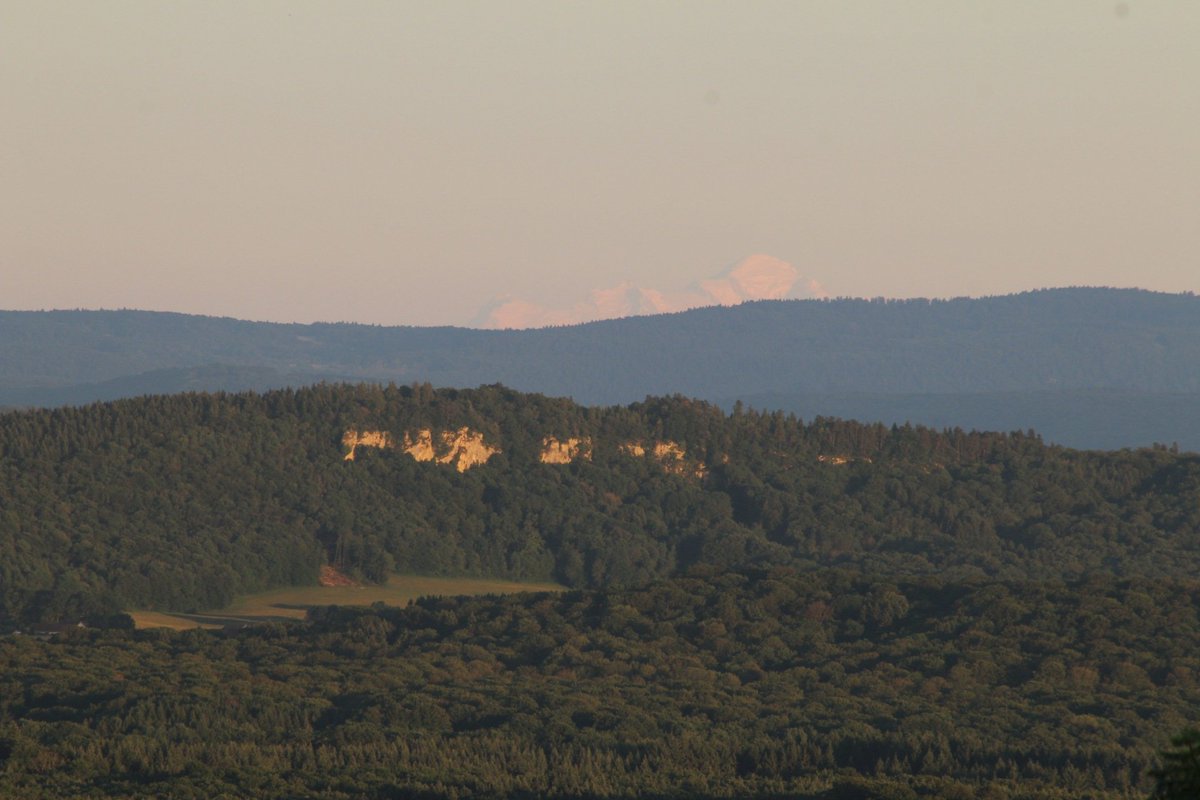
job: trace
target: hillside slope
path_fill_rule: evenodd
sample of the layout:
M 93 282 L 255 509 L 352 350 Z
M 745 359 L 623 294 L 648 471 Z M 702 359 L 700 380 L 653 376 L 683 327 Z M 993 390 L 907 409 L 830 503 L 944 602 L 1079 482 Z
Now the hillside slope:
M 0 414 L 0 613 L 9 619 L 48 619 L 134 607 L 184 609 L 222 607 L 234 594 L 315 580 L 320 565 L 329 561 L 370 581 L 394 571 L 552 580 L 571 586 L 637 585 L 700 564 L 728 568 L 763 563 L 798 567 L 850 566 L 884 576 L 939 574 L 1056 580 L 1094 574 L 1186 577 L 1200 572 L 1200 458 L 1159 449 L 1096 454 L 1051 447 L 1028 435 L 976 434 L 820 420 L 807 424 L 781 414 L 723 413 L 715 407 L 679 397 L 599 409 L 495 387 L 467 391 L 361 385 L 230 395 L 189 394 L 128 400 L 82 408 Z
M 938 429 L 957 428 L 968 430 L 1035 430 L 1048 441 L 1082 449 L 1114 449 L 1155 444 L 1177 445 L 1188 451 L 1200 451 L 1200 393 L 1177 392 L 1154 393 L 1123 389 L 1067 389 L 1059 390 L 935 394 L 835 393 L 769 393 L 724 399 L 719 405 L 730 410 L 738 400 L 753 408 L 785 411 L 807 419 L 822 416 L 881 422 L 888 425 L 911 422 Z
M 788 398 L 822 396 L 821 412 L 849 418 L 861 410 L 846 395 L 873 395 L 872 418 L 942 424 L 945 409 L 974 404 L 975 413 L 958 415 L 953 425 L 1025 429 L 1042 420 L 1049 439 L 1080 447 L 1134 446 L 1160 441 L 1200 450 L 1194 420 L 1200 413 L 1200 297 L 1112 289 L 1058 289 L 1001 297 L 939 301 L 775 301 L 537 330 L 489 331 L 448 328 L 390 328 L 344 324 L 287 325 L 137 311 L 0 312 L 0 406 L 52 406 L 192 388 L 214 390 L 262 389 L 336 379 L 418 382 L 461 387 L 500 382 L 521 390 L 571 397 L 582 403 L 628 403 L 650 395 L 678 393 L 719 402 L 743 398 L 794 410 L 807 407 Z M 1125 422 L 1107 406 L 1078 408 L 1084 426 L 1065 425 L 1059 410 L 1081 392 L 1122 392 L 1161 424 L 1148 428 Z M 1012 398 L 1030 421 L 1010 426 L 1011 417 L 972 400 L 981 395 Z

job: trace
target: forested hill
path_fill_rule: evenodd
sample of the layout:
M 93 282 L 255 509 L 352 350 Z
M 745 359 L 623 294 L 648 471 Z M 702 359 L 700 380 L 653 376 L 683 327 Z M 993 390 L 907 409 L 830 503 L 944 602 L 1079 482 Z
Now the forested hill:
M 572 587 L 637 585 L 699 565 L 726 567 L 785 564 L 801 570 L 837 564 L 879 576 L 994 576 L 1006 579 L 1073 579 L 1092 575 L 1189 577 L 1200 573 L 1200 457 L 1157 449 L 1097 454 L 1050 447 L 1028 434 L 973 434 L 735 412 L 675 396 L 622 407 L 592 408 L 493 386 L 474 390 L 324 385 L 262 394 L 159 396 L 67 409 L 0 414 L 0 611 L 7 620 L 55 619 L 132 607 L 212 608 L 240 593 L 274 585 L 315 582 L 320 564 L 332 562 L 371 581 L 394 571 L 557 580 Z
M 582 403 L 628 403 L 652 394 L 678 393 L 718 401 L 752 397 L 777 399 L 781 406 L 808 409 L 796 396 L 824 396 L 821 412 L 849 416 L 831 397 L 852 393 L 873 395 L 881 419 L 895 420 L 888 397 L 906 394 L 913 421 L 943 422 L 936 409 L 959 406 L 952 396 L 1008 393 L 1017 407 L 1032 402 L 1035 416 L 1056 425 L 1050 411 L 1073 401 L 1059 392 L 1110 390 L 1134 393 L 1146 419 L 1164 419 L 1160 427 L 1126 427 L 1121 414 L 1105 416 L 1103 407 L 1082 435 L 1068 429 L 1065 441 L 1088 447 L 1174 441 L 1200 449 L 1200 431 L 1192 432 L 1200 403 L 1200 298 L 1133 290 L 1082 288 L 1039 291 L 1001 297 L 939 301 L 775 301 L 537 330 L 490 331 L 449 328 L 376 327 L 347 324 L 286 325 L 138 311 L 0 312 L 0 405 L 55 405 L 190 388 L 226 390 L 291 385 L 324 379 L 362 379 L 463 387 L 498 382 L 523 390 L 571 397 Z M 988 426 L 993 413 L 954 419 L 954 424 Z M 912 396 L 938 395 L 913 407 Z M 1002 397 L 988 402 L 1013 405 Z

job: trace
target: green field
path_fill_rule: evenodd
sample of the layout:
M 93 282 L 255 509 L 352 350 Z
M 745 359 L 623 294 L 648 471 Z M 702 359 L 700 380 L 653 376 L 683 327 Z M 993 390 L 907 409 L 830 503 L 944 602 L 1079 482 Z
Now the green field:
M 510 594 L 522 592 L 562 591 L 564 587 L 550 583 L 528 583 L 490 579 L 425 577 L 421 576 L 395 575 L 382 585 L 350 586 L 303 586 L 283 588 L 240 597 L 226 608 L 194 613 L 145 611 L 129 611 L 137 628 L 167 628 L 176 629 L 238 627 L 249 624 L 302 619 L 310 607 L 328 605 L 351 605 L 364 606 L 379 602 L 393 606 L 403 606 L 420 597 L 493 594 Z

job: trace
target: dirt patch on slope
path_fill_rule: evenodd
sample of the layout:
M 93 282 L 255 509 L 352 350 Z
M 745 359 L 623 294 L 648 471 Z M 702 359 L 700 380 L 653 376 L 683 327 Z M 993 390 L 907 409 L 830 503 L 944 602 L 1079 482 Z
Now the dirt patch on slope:
M 351 586 L 359 586 L 359 583 L 348 576 L 332 565 L 321 565 L 318 581 L 319 585 L 323 587 Z

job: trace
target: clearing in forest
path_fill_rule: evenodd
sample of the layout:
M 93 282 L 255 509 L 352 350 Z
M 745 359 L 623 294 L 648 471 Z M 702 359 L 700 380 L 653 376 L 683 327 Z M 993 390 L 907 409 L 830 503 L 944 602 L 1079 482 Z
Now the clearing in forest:
M 240 597 L 226 608 L 195 613 L 141 611 L 128 612 L 138 628 L 163 627 L 177 629 L 235 627 L 273 622 L 303 619 L 308 609 L 315 606 L 334 605 L 364 606 L 379 602 L 392 606 L 403 606 L 420 597 L 493 594 L 510 594 L 524 592 L 562 591 L 565 587 L 551 583 L 530 583 L 481 578 L 445 578 L 405 575 L 394 575 L 383 585 L 300 586 L 277 589 Z

